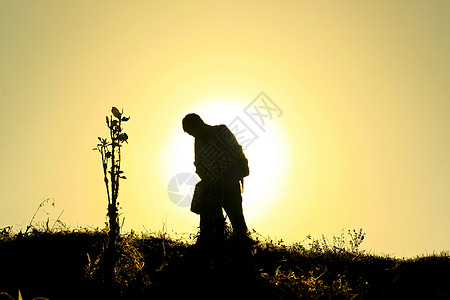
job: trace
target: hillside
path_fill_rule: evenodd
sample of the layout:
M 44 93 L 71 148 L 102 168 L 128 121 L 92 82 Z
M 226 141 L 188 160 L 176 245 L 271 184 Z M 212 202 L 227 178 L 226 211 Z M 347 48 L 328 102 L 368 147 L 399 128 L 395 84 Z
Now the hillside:
M 5 292 L 17 299 L 19 289 L 24 300 L 45 297 L 51 300 L 58 299 L 175 299 L 179 298 L 214 299 L 226 298 L 237 299 L 448 299 L 450 295 L 450 258 L 448 253 L 404 259 L 368 254 L 358 250 L 359 244 L 354 244 L 355 240 L 347 241 L 335 239 L 331 245 L 325 240 L 312 240 L 287 246 L 282 241 L 274 242 L 252 233 L 255 243 L 244 243 L 229 239 L 223 249 L 222 255 L 211 256 L 195 247 L 192 242 L 169 238 L 164 234 L 138 236 L 134 234 L 123 235 L 120 241 L 115 285 L 111 287 L 104 284 L 101 271 L 102 253 L 107 241 L 106 232 L 83 230 L 54 232 L 34 231 L 27 235 L 11 233 L 4 229 L 0 237 L 0 292 Z

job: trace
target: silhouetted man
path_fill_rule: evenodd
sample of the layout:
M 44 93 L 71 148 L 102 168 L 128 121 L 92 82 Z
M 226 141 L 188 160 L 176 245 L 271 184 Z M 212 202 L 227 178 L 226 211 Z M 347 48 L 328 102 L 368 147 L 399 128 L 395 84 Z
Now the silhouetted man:
M 185 116 L 182 122 L 183 130 L 195 138 L 195 160 L 196 172 L 202 180 L 197 184 L 191 209 L 194 212 L 200 214 L 200 232 L 199 241 L 208 243 L 213 242 L 220 243 L 224 237 L 224 219 L 222 208 L 223 207 L 231 222 L 234 236 L 247 236 L 247 227 L 243 214 L 241 193 L 243 186 L 243 178 L 249 174 L 248 162 L 239 144 L 231 131 L 224 125 L 212 126 L 204 123 L 200 116 L 191 113 Z

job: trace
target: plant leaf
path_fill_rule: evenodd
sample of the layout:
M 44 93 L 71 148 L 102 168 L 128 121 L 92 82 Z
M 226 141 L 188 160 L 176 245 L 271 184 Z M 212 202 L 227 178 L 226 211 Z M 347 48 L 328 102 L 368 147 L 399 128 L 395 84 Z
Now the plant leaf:
M 127 121 L 131 118 L 129 117 L 122 117 L 122 121 L 126 122 Z
M 128 138 L 128 135 L 125 133 L 121 133 L 118 137 L 119 141 L 126 142 L 127 142 Z
M 126 176 L 120 176 L 121 179 L 127 179 Z
M 112 111 L 111 109 L 113 115 L 117 118 L 119 119 L 121 118 L 121 114 L 119 110 L 115 107 L 112 107 Z

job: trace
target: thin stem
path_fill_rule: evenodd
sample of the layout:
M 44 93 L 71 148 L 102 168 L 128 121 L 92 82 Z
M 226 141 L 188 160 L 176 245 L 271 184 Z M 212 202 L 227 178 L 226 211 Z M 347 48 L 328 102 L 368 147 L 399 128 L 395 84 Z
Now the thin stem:
M 121 151 L 120 142 L 117 138 L 118 150 L 118 160 L 116 178 L 116 199 L 118 196 L 119 187 L 120 173 L 121 155 Z M 118 128 L 119 128 L 117 136 L 121 133 L 121 118 L 119 118 Z
M 110 129 L 110 134 L 112 142 L 111 161 L 112 161 L 111 168 L 111 190 L 112 204 L 115 208 L 116 203 L 115 186 L 115 143 L 116 145 L 114 134 L 114 128 L 112 125 Z M 111 115 L 111 119 L 112 121 L 112 117 Z
M 109 184 L 107 176 L 107 165 L 108 159 L 105 152 L 107 151 L 107 148 L 103 146 L 100 152 L 102 156 L 102 164 L 104 175 L 104 180 L 106 188 L 108 201 L 108 206 L 111 202 L 109 190 Z

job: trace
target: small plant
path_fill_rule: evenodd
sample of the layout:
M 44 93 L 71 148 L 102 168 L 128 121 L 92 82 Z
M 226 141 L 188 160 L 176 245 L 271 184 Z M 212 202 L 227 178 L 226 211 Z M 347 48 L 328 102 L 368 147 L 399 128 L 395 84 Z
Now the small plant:
M 323 234 L 321 239 L 315 239 L 308 235 L 306 239 L 311 240 L 309 247 L 310 251 L 317 252 L 330 252 L 338 254 L 341 253 L 351 253 L 353 254 L 364 253 L 364 250 L 360 250 L 360 246 L 364 240 L 366 234 L 364 233 L 362 228 L 358 231 L 354 230 L 348 230 L 348 235 L 349 239 L 346 238 L 343 231 L 341 232 L 340 236 L 333 236 L 333 241 L 331 244 L 328 239 Z
M 123 116 L 123 110 L 119 111 L 116 107 L 112 107 L 111 113 L 110 117 L 106 116 L 106 123 L 109 130 L 110 139 L 98 137 L 99 143 L 96 148 L 92 149 L 98 151 L 101 155 L 101 159 L 105 186 L 106 188 L 108 203 L 109 233 L 109 241 L 108 248 L 110 253 L 109 258 L 112 261 L 107 262 L 111 269 L 109 273 L 113 274 L 114 262 L 113 256 L 114 252 L 114 246 L 120 230 L 118 215 L 118 208 L 119 202 L 117 201 L 119 192 L 119 185 L 120 179 L 126 179 L 121 168 L 121 150 L 123 142 L 128 143 L 128 135 L 123 131 L 122 122 L 126 122 L 131 118 Z M 107 281 L 113 281 L 110 277 Z
M 353 231 L 348 230 L 348 234 L 350 238 L 349 245 L 350 243 L 350 251 L 353 252 L 357 252 L 359 251 L 359 247 L 364 240 L 366 234 L 364 233 L 362 228 L 361 227 L 358 233 L 354 228 Z
M 40 222 L 36 222 L 36 218 L 39 212 L 43 212 L 47 217 L 51 215 L 48 209 L 50 204 L 55 209 L 55 202 L 54 198 L 47 198 L 42 200 L 38 206 L 25 230 L 24 234 L 31 232 L 37 232 L 41 230 L 48 233 L 53 231 L 54 229 L 58 229 L 62 231 L 67 230 L 67 226 L 60 220 L 61 216 L 64 212 L 63 209 L 55 220 L 50 220 L 50 216 L 44 221 Z M 53 225 L 49 224 L 53 221 Z

